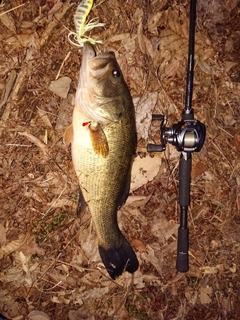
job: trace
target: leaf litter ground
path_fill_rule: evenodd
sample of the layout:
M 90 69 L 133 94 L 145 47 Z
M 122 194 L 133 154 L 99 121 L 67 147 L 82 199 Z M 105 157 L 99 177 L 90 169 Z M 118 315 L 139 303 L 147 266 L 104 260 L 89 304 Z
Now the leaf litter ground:
M 97 1 L 90 18 L 98 17 L 105 27 L 93 30 L 91 36 L 104 42 L 97 50 L 114 51 L 130 88 L 136 108 L 138 136 L 137 158 L 134 164 L 131 194 L 118 216 L 120 227 L 134 247 L 140 262 L 140 269 L 132 276 L 126 273 L 115 281 L 110 280 L 97 253 L 97 238 L 88 212 L 79 218 L 75 214 L 78 190 L 77 181 L 72 167 L 70 151 L 61 141 L 64 130 L 71 121 L 72 103 L 76 89 L 81 58 L 81 49 L 74 47 L 67 42 L 68 29 L 74 30 L 73 17 L 77 5 L 76 1 L 28 1 L 15 0 L 1 5 L 0 88 L 2 94 L 0 102 L 1 165 L 0 268 L 0 312 L 13 319 L 179 319 L 238 319 L 240 315 L 239 269 L 240 263 L 239 173 L 240 131 L 239 118 L 240 114 L 239 13 L 238 1 L 198 0 L 193 108 L 198 119 L 207 125 L 206 141 L 201 152 L 193 155 L 191 202 L 189 213 L 190 245 L 190 270 L 185 275 L 175 271 L 176 239 L 179 220 L 177 197 L 179 153 L 170 145 L 164 154 L 146 154 L 147 142 L 159 142 L 159 123 L 151 123 L 151 112 L 166 114 L 170 126 L 180 120 L 184 102 L 187 57 L 188 19 L 189 2 L 185 0 L 121 1 Z M 2 14 L 13 7 L 19 7 L 8 13 Z

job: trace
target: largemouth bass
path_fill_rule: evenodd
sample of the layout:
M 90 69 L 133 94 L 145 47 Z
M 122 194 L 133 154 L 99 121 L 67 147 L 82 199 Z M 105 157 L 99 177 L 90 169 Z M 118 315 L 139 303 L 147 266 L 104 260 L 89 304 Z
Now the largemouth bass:
M 72 126 L 68 128 L 65 134 L 65 140 L 71 143 L 72 159 L 83 197 L 89 208 L 97 233 L 100 256 L 110 276 L 115 280 L 125 270 L 131 273 L 135 272 L 139 265 L 137 258 L 132 248 L 119 229 L 117 218 L 117 211 L 125 202 L 129 192 L 131 168 L 137 142 L 134 107 L 130 93 L 119 66 L 113 52 L 102 53 L 97 55 L 91 43 L 85 43 L 83 49 L 83 55 L 78 86 L 76 95 Z

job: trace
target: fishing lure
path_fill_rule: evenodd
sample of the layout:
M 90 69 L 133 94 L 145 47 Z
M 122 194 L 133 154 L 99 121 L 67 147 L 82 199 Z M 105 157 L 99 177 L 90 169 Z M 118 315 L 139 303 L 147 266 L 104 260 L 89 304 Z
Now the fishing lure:
M 80 4 L 78 6 L 76 12 L 74 16 L 74 22 L 76 30 L 76 32 L 70 32 L 68 35 L 68 39 L 71 44 L 82 47 L 84 42 L 88 41 L 92 44 L 99 43 L 103 42 L 100 40 L 95 40 L 90 37 L 86 36 L 85 33 L 97 27 L 102 27 L 106 24 L 100 23 L 96 18 L 92 19 L 86 24 L 85 25 L 86 19 L 92 8 L 94 0 L 82 0 Z M 72 41 L 70 37 L 72 36 L 73 34 L 74 41 Z

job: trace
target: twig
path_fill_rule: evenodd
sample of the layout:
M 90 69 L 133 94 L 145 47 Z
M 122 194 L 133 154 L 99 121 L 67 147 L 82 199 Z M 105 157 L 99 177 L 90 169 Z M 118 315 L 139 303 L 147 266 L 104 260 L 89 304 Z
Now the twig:
M 226 161 L 231 168 L 234 169 L 232 165 L 227 158 L 220 149 L 214 142 L 212 139 L 211 143 L 212 143 L 216 150 L 218 150 L 218 151 L 221 155 Z
M 0 100 L 0 108 L 6 103 L 9 97 L 11 92 L 17 76 L 15 69 L 12 69 L 7 79 L 7 83 L 6 84 L 5 89 L 2 96 Z M 3 113 L 2 119 L 4 120 L 4 115 Z
M 0 108 L 8 101 L 9 97 L 14 90 L 13 87 L 16 82 L 17 72 L 13 69 L 10 73 L 8 77 L 6 86 L 3 94 L 1 100 L 0 104 Z M 12 103 L 8 102 L 5 108 L 1 118 L 0 121 L 0 136 L 1 136 L 4 129 L 4 125 L 9 116 L 11 109 L 11 104 Z
M 71 53 L 71 51 L 69 51 L 65 57 L 62 63 L 56 76 L 55 79 L 56 81 L 58 79 L 60 74 L 65 62 L 69 57 Z
M 50 207 L 42 216 L 43 219 L 53 207 L 55 203 L 56 203 L 59 198 L 61 198 L 62 194 L 63 194 L 67 187 L 65 187 L 61 192 L 58 197 L 54 200 Z
M 46 158 L 45 160 L 49 158 L 48 149 L 48 147 L 36 137 L 31 134 L 27 132 L 18 132 L 18 134 L 26 137 L 32 142 L 42 151 L 45 158 Z
M 0 12 L 0 16 L 1 16 L 12 11 L 17 9 L 25 5 L 30 3 L 30 1 L 27 2 L 12 8 L 8 10 L 1 13 Z
M 52 19 L 48 25 L 47 26 L 45 30 L 42 35 L 41 39 L 40 40 L 40 46 L 42 47 L 46 42 L 49 37 L 52 33 L 56 26 L 69 9 L 70 8 L 74 5 L 69 3 L 71 2 L 68 0 L 67 0 L 65 4 L 62 6 L 61 10 L 54 15 L 55 19 Z

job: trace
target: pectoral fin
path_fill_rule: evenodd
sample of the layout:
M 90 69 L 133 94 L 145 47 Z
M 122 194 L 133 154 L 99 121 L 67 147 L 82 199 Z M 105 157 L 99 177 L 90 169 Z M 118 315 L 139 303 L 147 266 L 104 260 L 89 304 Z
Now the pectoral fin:
M 73 126 L 72 124 L 66 128 L 63 138 L 63 140 L 66 145 L 70 144 L 73 140 L 73 134 L 74 134 L 73 130 Z
M 91 122 L 90 126 L 89 127 L 92 146 L 95 152 L 103 157 L 105 157 L 107 156 L 109 152 L 109 148 L 107 139 L 105 134 L 100 124 L 99 123 Z

